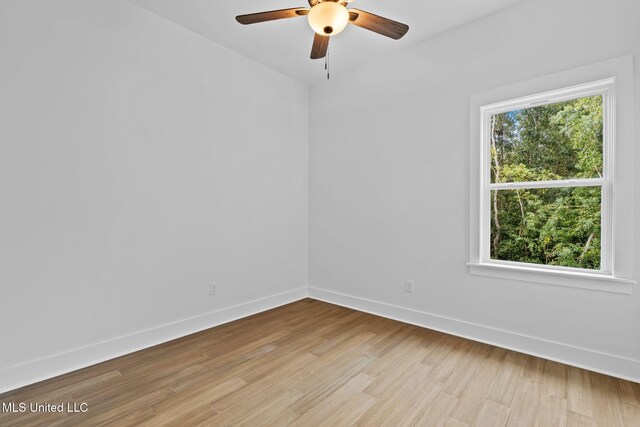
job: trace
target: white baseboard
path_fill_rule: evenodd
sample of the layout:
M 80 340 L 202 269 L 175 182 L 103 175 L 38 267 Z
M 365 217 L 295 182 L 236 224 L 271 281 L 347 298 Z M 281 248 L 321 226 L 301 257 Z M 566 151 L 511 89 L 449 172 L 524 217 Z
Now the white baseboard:
M 640 361 L 626 358 L 472 323 L 336 292 L 313 287 L 303 287 L 221 309 L 201 315 L 181 320 L 69 351 L 16 365 L 0 370 L 0 394 L 9 391 L 83 368 L 229 322 L 271 309 L 308 297 L 457 336 L 520 352 L 628 380 L 640 383 Z
M 315 299 L 426 328 L 523 353 L 635 382 L 640 383 L 640 361 L 613 355 L 530 336 L 420 311 L 314 287 L 308 287 L 308 294 L 309 298 Z
M 127 354 L 147 348 L 216 326 L 287 304 L 307 297 L 307 287 L 296 289 L 268 296 L 196 316 L 130 334 L 50 356 L 8 367 L 0 370 L 0 394 L 5 392 L 80 369 Z

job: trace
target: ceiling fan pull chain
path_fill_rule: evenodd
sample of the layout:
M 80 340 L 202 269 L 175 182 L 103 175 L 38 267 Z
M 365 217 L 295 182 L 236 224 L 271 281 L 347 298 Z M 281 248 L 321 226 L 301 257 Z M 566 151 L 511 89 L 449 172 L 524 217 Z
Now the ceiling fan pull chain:
M 327 72 L 327 80 L 331 79 L 330 78 L 330 70 L 329 65 L 330 67 L 329 58 L 329 52 L 327 48 L 327 52 L 325 58 L 325 69 Z

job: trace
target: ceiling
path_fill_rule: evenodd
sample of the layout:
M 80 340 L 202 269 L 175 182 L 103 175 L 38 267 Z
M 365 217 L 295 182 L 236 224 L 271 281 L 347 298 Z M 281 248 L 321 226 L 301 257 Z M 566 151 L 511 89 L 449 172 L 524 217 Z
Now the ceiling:
M 305 17 L 268 22 L 245 26 L 238 24 L 234 19 L 236 15 L 293 7 L 304 7 L 309 5 L 305 0 L 128 0 L 161 16 L 233 50 L 305 83 L 313 83 L 326 78 L 323 60 L 310 60 L 309 56 L 313 38 L 313 33 Z M 343 32 L 331 39 L 329 50 L 331 70 L 333 74 L 344 72 L 350 68 L 391 51 L 417 43 L 435 35 L 497 11 L 524 0 L 355 0 L 350 6 L 405 23 L 411 26 L 408 34 L 400 40 L 394 40 L 354 26 L 349 26 Z

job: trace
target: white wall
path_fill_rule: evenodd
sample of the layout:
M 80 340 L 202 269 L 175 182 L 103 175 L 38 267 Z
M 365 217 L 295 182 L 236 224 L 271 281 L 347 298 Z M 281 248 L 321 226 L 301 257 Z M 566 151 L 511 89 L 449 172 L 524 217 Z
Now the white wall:
M 469 99 L 473 93 L 628 54 L 635 54 L 635 103 L 639 106 L 640 4 L 637 0 L 530 0 L 444 34 L 415 47 L 403 49 L 348 73 L 333 73 L 331 83 L 321 82 L 311 89 L 310 158 L 310 295 L 379 312 L 495 343 L 640 380 L 640 288 L 630 296 L 469 275 L 467 265 L 469 250 Z M 415 294 L 404 293 L 404 279 L 416 280 Z M 634 140 L 618 142 L 637 146 L 640 123 L 636 115 Z M 637 218 L 640 184 L 636 173 L 635 202 Z M 635 254 L 639 255 L 640 241 L 637 226 L 634 232 Z M 635 150 L 635 165 L 640 164 L 640 150 Z M 633 278 L 638 278 L 637 262 Z
M 0 4 L 0 323 L 3 332 L 0 347 L 0 391 L 108 356 L 103 350 L 36 369 L 27 362 L 123 336 L 307 286 L 308 87 L 129 3 L 118 0 L 3 0 Z M 208 283 L 216 280 L 219 295 L 208 297 Z M 23 373 L 10 376 L 12 366 L 26 363 Z M 132 350 L 111 346 L 108 351 Z

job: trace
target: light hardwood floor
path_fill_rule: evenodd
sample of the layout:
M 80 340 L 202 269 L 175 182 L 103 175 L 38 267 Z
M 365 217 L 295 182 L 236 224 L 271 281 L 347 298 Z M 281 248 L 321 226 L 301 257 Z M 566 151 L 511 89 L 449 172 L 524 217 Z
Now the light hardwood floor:
M 640 427 L 640 385 L 607 376 L 313 300 L 307 299 L 244 319 L 214 328 L 37 384 L 0 396 L 0 402 L 88 403 L 88 412 L 83 414 L 0 414 L 0 426 L 31 425 L 173 425 L 177 426 L 206 425 L 340 426 L 345 425 L 378 426 L 426 425 L 455 427 L 476 426 L 589 426 Z

